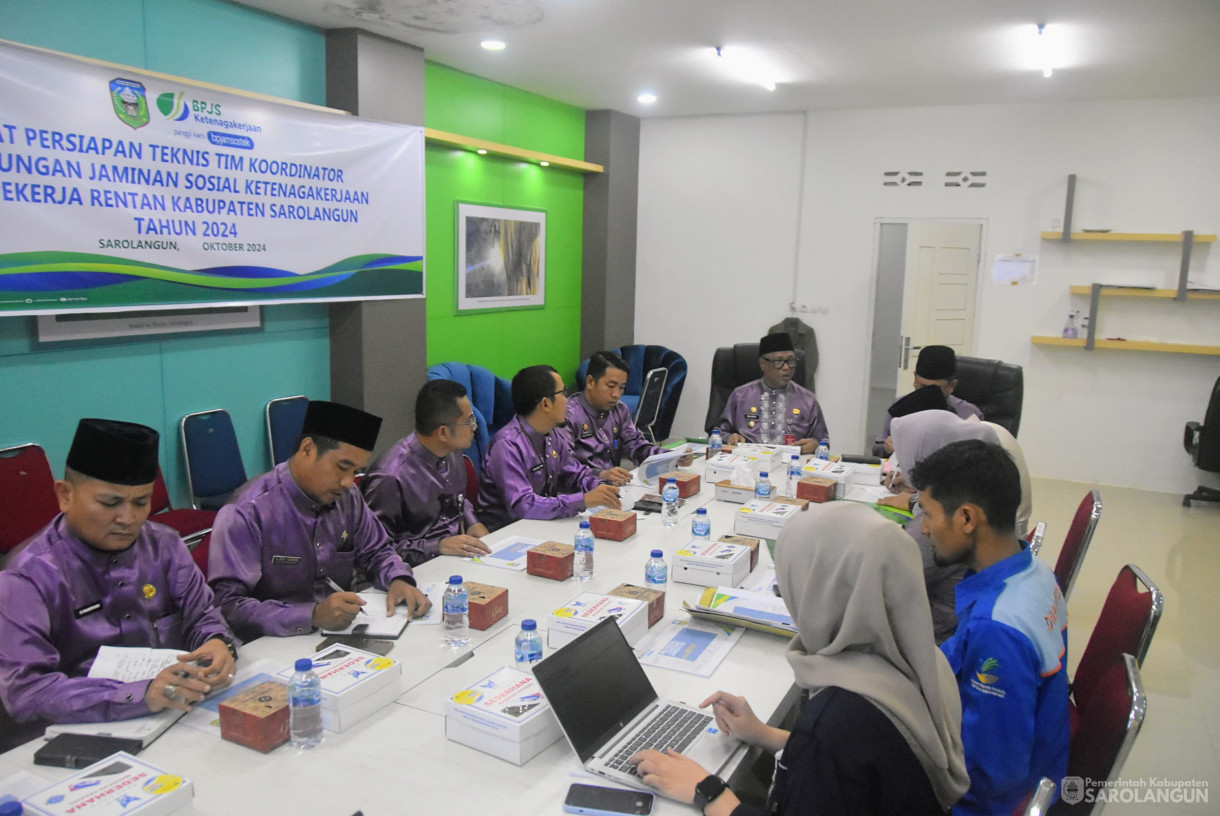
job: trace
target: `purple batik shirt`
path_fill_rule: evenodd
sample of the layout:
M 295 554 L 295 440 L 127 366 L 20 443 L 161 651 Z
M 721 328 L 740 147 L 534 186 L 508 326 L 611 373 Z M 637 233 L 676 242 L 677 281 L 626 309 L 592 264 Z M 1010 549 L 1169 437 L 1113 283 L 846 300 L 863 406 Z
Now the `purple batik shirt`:
M 574 455 L 580 461 L 599 472 L 618 466 L 624 455 L 637 466 L 651 455 L 664 452 L 663 448 L 653 445 L 635 425 L 628 407 L 621 402 L 617 403 L 608 411 L 600 411 L 590 404 L 583 392 L 569 399 L 567 415 L 569 433 Z
M 969 419 L 976 416 L 980 421 L 984 418 L 983 413 L 976 405 L 949 394 L 947 401 L 950 408 L 962 419 Z M 887 414 L 886 421 L 883 432 L 877 443 L 883 444 L 885 439 L 891 436 L 891 425 L 893 417 Z
M 288 636 L 310 632 L 313 607 L 332 593 L 328 578 L 344 589 L 352 588 L 354 567 L 358 569 L 384 591 L 398 577 L 414 582 L 411 570 L 398 556 L 386 531 L 354 486 L 331 505 L 320 505 L 302 491 L 291 474 L 289 461 L 249 483 L 237 501 L 222 508 L 214 523 L 209 555 L 209 580 L 225 618 L 241 638 L 248 640 L 264 635 Z
M 497 433 L 484 464 L 480 482 L 479 504 L 482 521 L 492 531 L 519 519 L 550 519 L 574 516 L 585 508 L 583 494 L 594 489 L 600 482 L 599 473 L 580 462 L 573 456 L 570 439 L 565 429 L 556 428 L 544 436 L 533 429 L 524 418 L 517 416 Z
M 791 434 L 795 440 L 810 439 L 817 441 L 829 440 L 828 429 L 814 393 L 792 381 L 783 389 L 766 388 L 761 378 L 736 388 L 730 396 L 717 428 L 723 432 L 740 434 L 750 442 L 768 444 L 783 444 L 785 435 Z M 782 420 L 777 416 L 769 416 L 767 411 L 782 403 Z
M 466 496 L 466 469 L 463 454 L 459 451 L 440 458 L 426 448 L 413 433 L 390 449 L 370 469 L 362 483 L 361 490 L 369 506 L 388 532 L 400 556 L 410 565 L 417 565 L 440 555 L 440 542 L 445 538 L 463 533 L 478 523 L 473 508 L 474 496 Z
M 150 680 L 132 682 L 86 677 L 100 646 L 172 648 L 191 653 L 213 637 L 233 637 L 214 602 L 213 594 L 177 532 L 154 522 L 145 522 L 133 544 L 123 551 L 107 552 L 92 548 L 73 535 L 61 513 L 27 544 L 0 575 L 0 697 L 10 714 L 18 721 L 41 719 L 56 723 L 116 721 L 150 714 L 145 697 Z

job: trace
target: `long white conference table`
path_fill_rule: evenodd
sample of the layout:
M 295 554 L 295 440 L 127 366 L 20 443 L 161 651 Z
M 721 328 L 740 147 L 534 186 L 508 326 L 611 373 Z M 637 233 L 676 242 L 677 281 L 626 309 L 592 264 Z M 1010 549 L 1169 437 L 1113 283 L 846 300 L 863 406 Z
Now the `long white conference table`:
M 296 816 L 327 816 L 474 813 L 499 814 L 558 814 L 570 783 L 610 784 L 584 774 L 566 740 L 561 738 L 522 767 L 445 739 L 445 708 L 448 698 L 500 667 L 513 664 L 514 641 L 522 619 L 535 618 L 544 637 L 549 614 L 581 591 L 605 593 L 624 582 L 641 585 L 650 549 L 663 549 L 673 574 L 673 554 L 690 539 L 690 517 L 698 506 L 707 506 L 714 539 L 731 532 L 736 505 L 713 500 L 714 488 L 704 483 L 702 491 L 686 500 L 675 527 L 665 527 L 659 514 L 639 513 L 637 533 L 622 543 L 597 539 L 594 579 L 555 581 L 452 557 L 440 556 L 414 569 L 419 584 L 445 580 L 449 575 L 509 589 L 509 614 L 486 631 L 472 631 L 471 643 L 458 651 L 444 645 L 440 625 L 409 625 L 388 654 L 403 664 L 402 694 L 389 706 L 340 734 L 327 732 L 322 745 L 301 752 L 286 744 L 265 755 L 178 722 L 140 754 L 143 760 L 194 781 L 194 802 L 178 813 L 217 816 L 290 813 Z M 787 639 L 747 629 L 711 678 L 644 666 L 659 695 L 697 704 L 719 688 L 745 695 L 763 718 L 776 711 L 792 686 L 792 675 L 785 658 Z M 242 647 L 239 665 L 270 659 L 284 666 L 313 652 L 324 638 L 316 633 L 292 638 L 264 637 Z M 571 543 L 578 527 L 578 518 L 546 521 L 521 520 L 487 537 L 490 543 L 512 535 Z M 24 770 L 51 783 L 73 772 L 33 764 L 33 753 L 43 742 L 36 740 L 0 756 L 0 780 Z M 695 603 L 704 588 L 670 581 L 666 597 L 666 617 L 679 614 L 684 600 Z M 691 814 L 693 808 L 657 796 L 655 814 Z M 628 486 L 622 490 L 626 509 L 647 489 Z M 763 546 L 755 573 L 771 563 L 770 553 Z M 702 457 L 689 470 L 703 474 Z

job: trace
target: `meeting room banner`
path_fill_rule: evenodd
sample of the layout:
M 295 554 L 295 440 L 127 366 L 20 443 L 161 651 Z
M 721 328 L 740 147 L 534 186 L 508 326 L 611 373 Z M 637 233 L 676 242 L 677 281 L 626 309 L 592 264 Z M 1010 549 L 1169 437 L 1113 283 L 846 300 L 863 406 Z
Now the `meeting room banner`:
M 0 42 L 0 315 L 399 298 L 424 296 L 424 130 L 264 100 Z

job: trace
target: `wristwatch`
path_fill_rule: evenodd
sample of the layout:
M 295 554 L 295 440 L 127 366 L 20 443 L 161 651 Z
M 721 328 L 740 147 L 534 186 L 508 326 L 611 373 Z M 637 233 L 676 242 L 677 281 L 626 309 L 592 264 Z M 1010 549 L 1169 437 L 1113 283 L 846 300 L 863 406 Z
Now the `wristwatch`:
M 727 782 L 712 773 L 698 783 L 695 789 L 694 804 L 701 812 L 728 788 Z

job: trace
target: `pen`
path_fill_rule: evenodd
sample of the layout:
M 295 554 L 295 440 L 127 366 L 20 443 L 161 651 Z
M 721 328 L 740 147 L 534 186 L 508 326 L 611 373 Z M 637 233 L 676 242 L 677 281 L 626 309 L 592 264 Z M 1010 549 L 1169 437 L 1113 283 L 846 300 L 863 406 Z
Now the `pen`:
M 336 592 L 345 592 L 342 588 L 328 576 L 324 576 L 324 581 Z M 358 609 L 358 614 L 366 614 L 362 608 Z

